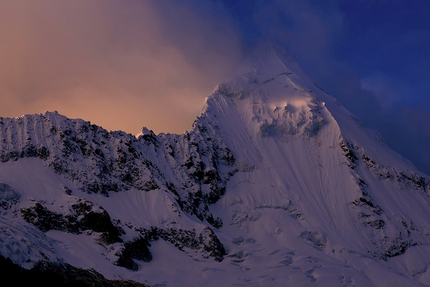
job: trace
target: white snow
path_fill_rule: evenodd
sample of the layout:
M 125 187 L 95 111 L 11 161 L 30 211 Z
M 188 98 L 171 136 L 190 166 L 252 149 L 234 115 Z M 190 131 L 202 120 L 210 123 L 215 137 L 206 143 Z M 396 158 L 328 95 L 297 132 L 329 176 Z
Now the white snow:
M 113 219 L 141 227 L 174 227 L 201 232 L 208 224 L 180 210 L 172 194 L 161 190 L 144 192 L 134 189 L 110 194 L 109 198 L 98 194 L 88 194 L 78 191 L 71 182 L 44 165 L 42 160 L 25 158 L 0 164 L 0 184 L 8 184 L 20 197 L 19 203 L 0 217 L 0 253 L 27 267 L 41 258 L 41 252 L 51 260 L 60 260 L 82 268 L 93 268 L 108 278 L 124 278 L 136 280 L 156 286 L 430 286 L 430 204 L 429 189 L 421 188 L 406 180 L 402 183 L 393 177 L 395 172 L 428 178 L 362 128 L 348 111 L 338 104 L 336 100 L 313 84 L 303 73 L 293 59 L 277 46 L 266 47 L 244 65 L 237 76 L 218 86 L 208 98 L 203 113 L 196 121 L 217 133 L 234 154 L 239 171 L 228 181 L 226 193 L 218 202 L 209 207 L 213 215 L 223 220 L 223 228 L 213 229 L 228 253 L 221 263 L 178 250 L 172 244 L 162 240 L 155 241 L 150 248 L 154 259 L 150 262 L 139 262 L 140 269 L 134 272 L 113 265 L 119 245 L 105 246 L 96 243 L 93 233 L 75 235 L 57 231 L 41 232 L 20 218 L 19 208 L 28 206 L 30 201 L 49 203 L 52 211 L 64 212 L 70 201 L 77 197 L 85 198 L 104 208 Z M 383 258 L 383 253 L 402 240 L 410 243 L 405 252 L 397 256 Z M 349 143 L 357 158 L 353 168 L 339 145 L 344 139 Z M 138 233 L 127 228 L 123 239 L 130 240 Z M 370 167 L 365 163 L 365 155 L 377 164 Z M 72 195 L 64 194 L 63 185 L 73 189 Z M 382 178 L 381 172 L 391 173 L 391 178 Z M 378 228 L 370 226 L 382 221 L 384 226 Z M 142 135 L 152 133 L 144 127 Z M 166 159 L 154 158 L 155 163 Z M 0 193 L 0 199 L 9 198 Z M 383 210 L 379 215 L 376 206 Z

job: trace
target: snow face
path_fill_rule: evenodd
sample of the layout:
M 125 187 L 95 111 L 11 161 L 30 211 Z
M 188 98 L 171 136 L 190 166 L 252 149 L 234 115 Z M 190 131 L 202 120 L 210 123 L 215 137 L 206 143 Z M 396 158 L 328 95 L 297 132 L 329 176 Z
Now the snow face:
M 430 222 L 430 179 L 369 134 L 337 101 L 308 79 L 290 56 L 277 46 L 269 45 L 260 50 L 244 64 L 238 75 L 220 84 L 207 99 L 203 112 L 196 120 L 191 130 L 182 135 L 155 134 L 145 127 L 137 137 L 121 132 L 109 132 L 82 120 L 72 120 L 58 114 L 30 115 L 15 119 L 0 118 L 0 202 L 1 254 L 26 267 L 42 260 L 68 263 L 81 268 L 93 268 L 110 279 L 127 278 L 155 286 L 217 286 L 221 285 L 264 286 L 306 286 L 314 283 L 320 286 L 421 286 L 430 284 Z

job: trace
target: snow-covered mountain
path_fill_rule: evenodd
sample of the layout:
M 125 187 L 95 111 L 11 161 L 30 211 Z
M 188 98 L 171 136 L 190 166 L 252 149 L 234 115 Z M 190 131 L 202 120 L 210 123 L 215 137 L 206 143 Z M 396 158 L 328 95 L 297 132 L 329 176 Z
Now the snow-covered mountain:
M 0 119 L 0 255 L 25 268 L 31 268 L 39 262 L 51 262 L 53 266 L 72 266 L 96 271 L 109 279 L 128 279 L 155 286 L 430 286 L 430 180 L 410 163 L 388 148 L 375 134 L 365 130 L 354 116 L 325 91 L 306 77 L 292 58 L 280 47 L 269 45 L 260 49 L 245 63 L 236 76 L 219 85 L 207 99 L 203 112 L 195 121 L 191 130 L 181 135 L 156 134 L 145 128 L 137 137 L 120 131 L 110 132 L 81 119 L 70 119 L 55 112 Z

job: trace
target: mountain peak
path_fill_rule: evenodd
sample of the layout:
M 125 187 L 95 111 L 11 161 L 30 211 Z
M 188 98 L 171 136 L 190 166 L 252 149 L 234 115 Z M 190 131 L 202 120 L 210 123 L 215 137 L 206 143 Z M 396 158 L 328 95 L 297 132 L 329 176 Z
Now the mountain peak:
M 246 125 L 246 129 L 253 135 L 259 135 L 265 137 L 282 137 L 293 134 L 304 134 L 312 136 L 323 126 L 332 121 L 330 113 L 326 110 L 324 102 L 326 98 L 321 99 L 312 91 L 315 87 L 311 81 L 306 77 L 292 57 L 281 47 L 272 43 L 258 46 L 241 67 L 236 75 L 219 85 L 207 100 L 205 113 L 207 117 L 213 117 L 217 126 L 223 125 L 221 121 L 226 123 L 223 128 L 227 129 L 235 122 L 239 121 Z
M 228 79 L 218 86 L 215 91 L 225 95 L 229 94 L 235 97 L 239 94 L 242 99 L 246 95 L 253 94 L 264 98 L 278 101 L 282 101 L 289 97 L 298 97 L 298 92 L 309 91 L 315 86 L 306 76 L 292 57 L 282 47 L 271 42 L 257 46 L 254 50 L 237 71 L 236 75 Z M 304 97 L 309 98 L 309 93 L 301 93 L 300 97 Z
M 244 63 L 237 73 L 243 77 L 248 77 L 249 80 L 258 83 L 264 83 L 272 78 L 282 74 L 290 75 L 295 74 L 302 76 L 303 74 L 300 68 L 291 55 L 288 54 L 284 48 L 276 44 L 271 42 L 257 46 Z
M 386 147 L 367 135 L 346 110 L 305 76 L 295 61 L 280 46 L 270 43 L 256 49 L 236 76 L 222 83 L 207 99 L 205 112 L 194 122 L 193 129 L 181 135 L 154 133 L 145 127 L 137 137 L 123 132 L 109 131 L 80 119 L 69 119 L 55 112 L 29 115 L 18 118 L 0 118 L 0 246 L 0 262 L 3 256 L 24 267 L 41 266 L 47 261 L 93 270 L 110 278 L 121 278 L 143 281 L 154 286 L 210 286 L 229 285 L 263 286 L 308 285 L 314 283 L 319 286 L 347 285 L 353 283 L 359 286 L 422 286 L 430 283 L 430 237 L 429 211 L 430 180 Z
M 256 47 L 250 57 L 251 61 L 262 63 L 269 65 L 272 70 L 277 66 L 295 70 L 295 69 L 299 68 L 298 65 L 291 55 L 282 47 L 272 42 L 268 42 L 270 43 L 260 45 Z

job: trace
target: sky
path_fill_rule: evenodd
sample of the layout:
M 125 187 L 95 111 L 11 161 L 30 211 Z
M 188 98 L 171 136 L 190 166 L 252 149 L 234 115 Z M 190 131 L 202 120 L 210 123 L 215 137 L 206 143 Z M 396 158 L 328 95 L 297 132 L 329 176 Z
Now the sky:
M 110 130 L 122 130 L 136 135 L 144 126 L 156 132 L 180 133 L 190 129 L 195 117 L 200 114 L 205 99 L 219 83 L 234 73 L 240 63 L 256 45 L 271 41 L 283 46 L 295 59 L 306 74 L 326 90 L 361 120 L 364 126 L 377 130 L 389 146 L 413 162 L 418 168 L 430 174 L 430 50 L 430 1 L 424 0 L 263 0 L 184 0 L 180 1 L 136 0 L 37 0 L 1 0 L 0 5 L 0 116 L 9 117 L 55 110 L 71 118 L 82 118 Z

